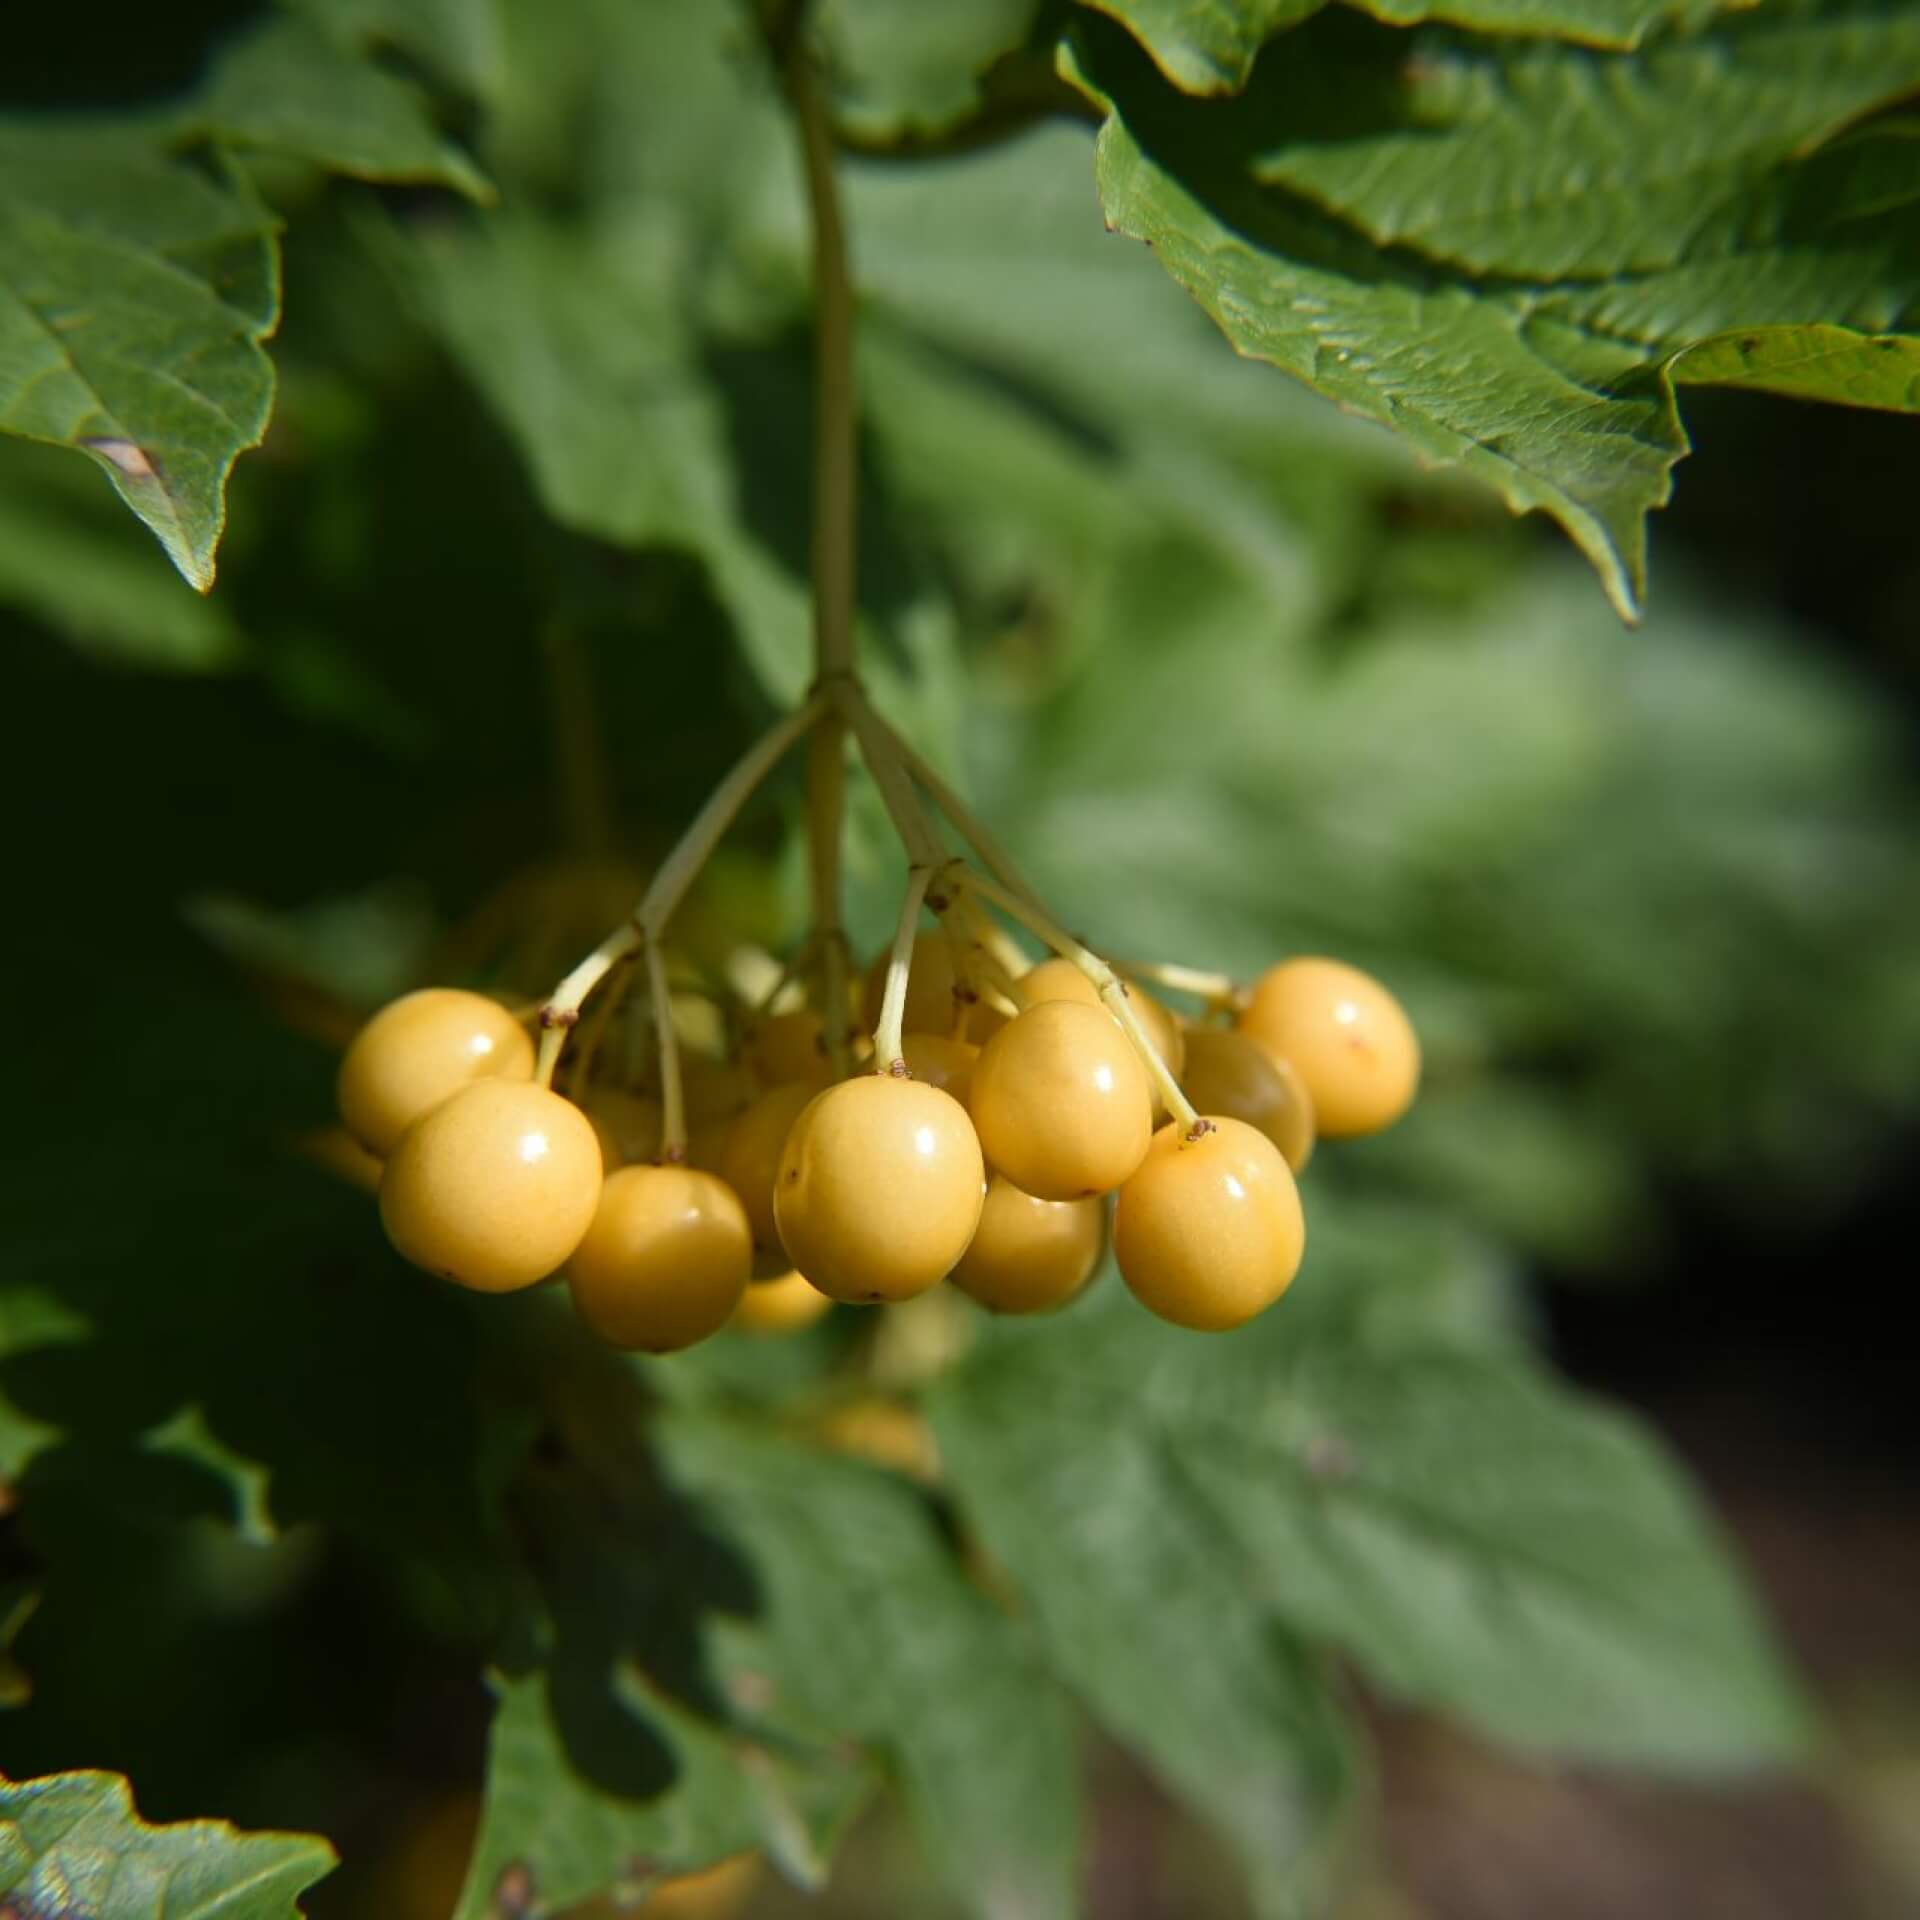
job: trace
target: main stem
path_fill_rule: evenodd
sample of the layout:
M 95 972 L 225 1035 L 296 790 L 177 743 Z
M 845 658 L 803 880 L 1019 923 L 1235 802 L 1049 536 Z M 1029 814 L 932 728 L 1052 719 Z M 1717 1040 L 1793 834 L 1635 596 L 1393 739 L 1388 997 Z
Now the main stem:
M 853 355 L 853 299 L 844 228 L 834 172 L 832 134 L 816 71 L 802 31 L 796 26 L 787 57 L 787 78 L 800 133 L 812 229 L 815 308 L 814 463 L 810 550 L 816 690 L 850 680 L 854 671 L 853 626 L 857 540 L 856 454 Z M 825 1037 L 836 1075 L 845 1075 L 849 1064 L 848 952 L 842 924 L 841 850 L 845 786 L 845 722 L 836 706 L 821 715 L 811 736 L 807 769 L 809 872 L 814 932 L 822 973 Z

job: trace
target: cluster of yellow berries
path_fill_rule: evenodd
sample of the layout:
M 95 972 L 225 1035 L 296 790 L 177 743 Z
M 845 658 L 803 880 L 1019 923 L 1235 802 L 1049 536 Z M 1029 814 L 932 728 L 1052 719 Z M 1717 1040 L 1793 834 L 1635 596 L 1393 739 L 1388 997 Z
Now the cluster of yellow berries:
M 733 1058 L 687 1062 L 688 1146 L 663 1157 L 660 1103 L 632 1087 L 585 1085 L 577 1103 L 535 1081 L 535 1052 L 522 1018 L 494 999 L 461 989 L 426 988 L 389 1003 L 356 1036 L 341 1066 L 337 1094 L 345 1128 L 378 1161 L 381 1218 L 394 1247 L 415 1264 L 482 1292 L 514 1291 L 563 1271 L 581 1318 L 615 1346 L 661 1353 L 689 1346 L 730 1323 L 764 1331 L 804 1324 L 830 1304 L 903 1302 L 946 1279 L 993 1311 L 1033 1314 L 1069 1301 L 1096 1271 L 1109 1233 L 1124 1282 L 1157 1315 L 1188 1328 L 1239 1326 L 1281 1296 L 1300 1266 L 1305 1228 L 1296 1182 L 1317 1138 L 1372 1133 L 1402 1114 L 1418 1087 L 1419 1043 L 1399 1002 L 1371 976 L 1327 958 L 1282 961 L 1213 1018 L 1188 1022 L 1136 984 L 1126 1002 L 1201 1120 L 1170 1119 L 1137 1049 L 1079 966 L 1048 959 L 1020 976 L 1002 1007 L 972 999 L 939 934 L 914 942 L 899 1060 L 833 1077 L 819 1009 L 803 1006 L 759 1018 Z M 865 982 L 867 1019 L 878 1017 L 888 967 L 881 961 Z

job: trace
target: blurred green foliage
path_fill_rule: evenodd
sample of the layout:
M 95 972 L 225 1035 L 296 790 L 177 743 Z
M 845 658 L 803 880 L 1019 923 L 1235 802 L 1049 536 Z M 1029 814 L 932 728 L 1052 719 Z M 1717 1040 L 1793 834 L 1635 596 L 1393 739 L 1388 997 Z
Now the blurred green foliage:
M 501 212 L 332 181 L 317 167 L 403 175 L 305 131 L 256 177 L 287 222 L 278 404 L 265 446 L 237 469 L 218 598 L 197 599 L 66 454 L 0 445 L 0 621 L 11 697 L 18 1138 L 0 1170 L 1 1761 L 16 1776 L 106 1766 L 131 1776 L 146 1814 L 322 1830 L 347 1856 L 314 1912 L 374 1912 L 383 1850 L 440 1794 L 487 1789 L 467 1920 L 498 1915 L 524 1867 L 540 1912 L 753 1846 L 808 1885 L 867 1796 L 897 1785 L 946 1897 L 983 1916 L 1076 1911 L 1082 1723 L 1117 1739 L 1234 1848 L 1261 1913 L 1317 1910 L 1366 1804 L 1349 1675 L 1532 1750 L 1689 1769 L 1775 1763 L 1799 1750 L 1803 1712 L 1699 1507 L 1650 1437 L 1559 1389 L 1529 1354 L 1528 1263 L 1622 1283 L 1659 1243 L 1668 1182 L 1710 1183 L 1784 1222 L 1843 1202 L 1909 1111 L 1920 1047 L 1917 798 L 1894 721 L 1801 633 L 1711 581 L 1667 577 L 1648 625 L 1622 631 L 1580 568 L 1459 478 L 1416 471 L 1399 443 L 1236 356 L 1146 252 L 1104 230 L 1089 128 L 1060 117 L 930 158 L 850 157 L 845 172 L 862 314 L 861 622 L 878 700 L 962 782 L 1075 926 L 1117 955 L 1251 971 L 1281 950 L 1337 950 L 1391 980 L 1427 1038 L 1429 1089 L 1397 1133 L 1323 1153 L 1309 1173 L 1310 1262 L 1293 1296 L 1249 1334 L 1207 1343 L 1146 1322 L 1110 1279 L 1058 1321 L 1006 1331 L 956 1302 L 931 1354 L 851 1309 L 805 1337 L 634 1366 L 594 1349 L 555 1299 L 457 1298 L 389 1255 L 366 1203 L 291 1151 L 327 1114 L 337 1020 L 464 954 L 531 993 L 591 942 L 752 732 L 806 680 L 806 242 L 783 112 L 744 13 L 596 0 L 413 9 L 314 2 L 339 33 L 459 96 Z M 1047 93 L 1027 8 L 958 8 L 939 57 L 880 0 L 828 0 L 839 108 L 866 145 L 917 140 Z M 693 907 L 701 941 L 794 939 L 802 894 L 796 781 L 759 803 Z M 830 1416 L 875 1394 L 931 1412 L 945 1463 L 937 1489 L 832 1444 Z M 902 862 L 864 794 L 849 851 L 854 925 L 867 947 L 892 923 Z M 248 119 L 250 43 L 208 95 Z

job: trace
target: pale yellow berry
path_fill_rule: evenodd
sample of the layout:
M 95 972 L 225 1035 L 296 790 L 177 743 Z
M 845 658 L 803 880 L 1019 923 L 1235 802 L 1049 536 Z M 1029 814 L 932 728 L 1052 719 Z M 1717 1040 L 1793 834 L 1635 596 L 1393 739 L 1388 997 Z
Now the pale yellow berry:
M 973 1070 L 979 1056 L 979 1048 L 969 1042 L 929 1033 L 909 1032 L 903 1036 L 902 1056 L 912 1078 L 944 1090 L 964 1106 L 969 1100 Z
M 1048 1201 L 1035 1198 L 996 1174 L 990 1181 L 979 1224 L 967 1250 L 951 1275 L 952 1284 L 995 1312 L 1010 1314 L 1042 1313 L 1062 1304 L 1080 1292 L 1099 1263 L 1105 1236 L 1104 1207 L 1099 1200 Z
M 987 1160 L 1016 1186 L 1040 1199 L 1071 1200 L 1099 1194 L 1118 1186 L 1143 1159 L 1151 1136 L 1151 1098 L 1145 1070 L 1117 1023 L 1100 1008 L 1071 1000 L 1048 1000 L 1026 1010 L 988 1041 L 975 1068 L 970 1108 Z
M 1306 1230 L 1297 1189 L 1281 1151 L 1259 1130 L 1229 1117 L 1208 1115 L 1206 1130 L 1191 1138 L 1177 1121 L 1160 1129 L 1144 1162 L 1117 1194 L 1112 1234 L 1116 1261 L 1127 1285 L 1143 1305 L 1164 1319 L 1195 1330 L 1218 1331 L 1240 1326 L 1281 1297 L 1299 1269 Z
M 531 1285 L 557 1270 L 577 1248 L 593 1218 L 601 1194 L 602 1164 L 594 1129 L 577 1107 L 549 1090 L 525 1081 L 482 1078 L 434 1106 L 402 1135 L 385 1165 L 379 1196 L 383 1224 L 395 1248 L 412 1263 L 481 1292 L 504 1292 Z
M 404 995 L 378 1011 L 357 1034 L 342 1061 L 337 1082 L 337 1105 L 346 1128 L 372 1153 L 384 1157 L 410 1124 L 457 1090 L 484 1076 L 523 1081 L 531 1078 L 535 1052 L 526 1030 L 502 1005 L 486 996 L 458 989 L 426 988 Z
M 1273 1141 L 1297 1175 L 1311 1158 L 1316 1133 L 1312 1105 L 1296 1069 L 1238 1031 L 1214 1027 L 1195 1027 L 1187 1033 L 1187 1058 L 1181 1084 L 1199 1112 L 1233 1117 L 1257 1128 Z
M 743 1058 L 761 1083 L 768 1086 L 792 1083 L 811 1084 L 816 1090 L 832 1080 L 823 1016 L 816 1008 L 804 1007 L 763 1017 L 755 1026 L 743 1049 Z
M 1098 990 L 1080 967 L 1060 955 L 1039 962 L 1018 983 L 1026 1005 L 1052 1000 L 1070 1000 L 1106 1009 Z M 1165 1064 L 1177 1079 L 1180 1075 L 1185 1057 L 1185 1031 L 1170 1010 L 1143 988 L 1123 982 L 1127 1002 Z M 1154 1114 L 1156 1123 L 1167 1116 L 1156 1087 L 1154 1094 Z
M 833 1302 L 791 1267 L 773 1279 L 755 1281 L 749 1285 L 735 1309 L 730 1324 L 737 1330 L 757 1335 L 775 1335 L 793 1332 L 812 1324 L 829 1311 Z
M 1415 1097 L 1420 1077 L 1420 1043 L 1402 1006 L 1385 986 L 1357 968 L 1323 957 L 1302 957 L 1270 967 L 1255 984 L 1237 1023 L 1241 1031 L 1296 1070 L 1311 1100 L 1318 1132 L 1325 1137 L 1357 1136 L 1380 1131 L 1402 1115 Z
M 649 1163 L 660 1155 L 663 1118 L 660 1102 L 651 1097 L 607 1088 L 590 1093 L 584 1109 L 601 1145 L 604 1167 L 610 1172 L 624 1165 Z
M 686 1348 L 718 1331 L 734 1312 L 747 1286 L 753 1246 L 745 1214 L 733 1190 L 716 1176 L 686 1166 L 630 1166 L 607 1177 L 592 1223 L 567 1265 L 568 1283 L 577 1311 L 604 1340 L 626 1349 L 660 1353 Z
M 740 1198 L 748 1219 L 756 1246 L 775 1251 L 781 1246 L 774 1211 L 775 1182 L 790 1129 L 818 1090 L 804 1084 L 787 1084 L 762 1095 L 733 1122 L 720 1153 L 719 1172 Z
M 776 1189 L 775 1208 L 780 1237 L 796 1267 L 824 1294 L 849 1302 L 902 1301 L 938 1283 L 962 1256 L 979 1218 L 986 1181 L 980 1147 L 965 1109 L 948 1094 L 919 1082 L 875 1074 L 841 1083 L 816 1096 L 789 1133 Z

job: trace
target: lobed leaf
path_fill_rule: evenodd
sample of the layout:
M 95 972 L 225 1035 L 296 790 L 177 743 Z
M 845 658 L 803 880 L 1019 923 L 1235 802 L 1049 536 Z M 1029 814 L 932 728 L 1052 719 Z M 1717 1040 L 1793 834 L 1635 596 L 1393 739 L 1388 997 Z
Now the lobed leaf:
M 1696 1500 L 1650 1437 L 1624 1417 L 1577 1400 L 1511 1357 L 1460 1345 L 1323 1343 L 1286 1302 L 1227 1343 L 1170 1335 L 1119 1295 L 1083 1315 L 1075 1339 L 1013 1338 L 991 1345 L 941 1392 L 936 1417 L 959 1493 L 1028 1593 L 1058 1659 L 1125 1593 L 1124 1563 L 1134 1555 L 1158 1568 L 1160 1605 L 1192 1604 L 1196 1619 L 1223 1596 L 1313 1642 L 1341 1649 L 1392 1696 L 1442 1709 L 1516 1747 L 1606 1760 L 1711 1770 L 1791 1759 L 1802 1737 L 1800 1710 L 1740 1583 Z M 1363 1266 L 1331 1272 L 1310 1251 L 1299 1289 L 1369 1284 Z M 1122 1683 L 1075 1667 L 1081 1687 Z
M 297 1896 L 333 1869 L 333 1849 L 315 1835 L 241 1833 L 223 1821 L 192 1821 L 152 1827 L 139 1818 L 126 1780 L 108 1773 L 66 1773 L 19 1784 L 0 1777 L 0 1912 L 87 1916 L 89 1920 L 284 1920 L 301 1912 Z
M 1669 35 L 1632 54 L 1435 36 L 1404 58 L 1387 36 L 1317 35 L 1260 82 L 1246 109 L 1267 127 L 1251 167 L 1256 178 L 1306 196 L 1384 247 L 1399 247 L 1472 272 L 1538 281 L 1607 279 L 1672 265 L 1731 217 L 1774 172 L 1805 157 L 1849 123 L 1910 91 L 1920 70 L 1920 7 L 1838 0 L 1780 0 L 1690 35 Z

